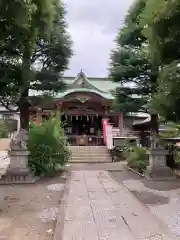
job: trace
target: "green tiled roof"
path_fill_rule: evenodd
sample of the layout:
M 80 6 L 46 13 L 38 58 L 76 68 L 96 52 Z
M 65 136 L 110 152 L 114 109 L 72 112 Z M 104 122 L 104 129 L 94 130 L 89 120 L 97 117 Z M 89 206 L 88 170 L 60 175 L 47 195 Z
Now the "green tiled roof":
M 112 90 L 114 90 L 118 87 L 120 87 L 120 85 L 119 83 L 115 83 L 111 81 L 107 78 L 91 78 L 93 77 L 87 78 L 85 75 L 82 71 L 75 77 L 65 77 L 62 79 L 63 81 L 67 86 L 67 90 L 63 92 L 60 92 L 55 95 L 54 94 L 54 98 L 62 98 L 71 93 L 78 92 L 78 93 L 83 92 L 89 93 L 88 92 L 97 94 L 102 97 L 108 100 L 112 100 L 114 97 L 112 94 Z M 42 95 L 45 92 L 39 91 L 30 90 L 30 96 Z
M 101 91 L 106 92 L 110 92 L 110 91 L 115 89 L 116 88 L 122 86 L 118 83 L 113 82 L 106 78 L 88 78 L 88 80 L 93 86 L 97 88 Z M 73 83 L 75 79 L 76 78 L 71 77 L 66 77 L 62 80 L 68 85 L 74 84 Z
M 64 92 L 60 92 L 55 96 L 53 97 L 58 98 L 62 98 L 71 93 L 78 92 L 84 92 L 88 93 L 88 92 L 97 94 L 102 97 L 106 99 L 112 100 L 114 98 L 112 94 L 112 90 L 116 90 L 114 89 L 121 86 L 119 85 L 121 84 L 115 83 L 106 78 L 87 78 L 83 72 L 82 71 L 76 76 L 78 77 L 64 77 L 63 80 L 67 85 L 67 90 Z
M 99 91 L 93 89 L 81 88 L 77 88 L 75 89 L 68 89 L 67 91 L 58 93 L 59 94 L 55 94 L 57 95 L 53 97 L 58 98 L 62 98 L 69 94 L 76 92 L 78 93 L 83 92 L 90 93 L 94 93 L 101 96 L 102 97 L 106 99 L 111 100 L 113 99 L 113 95 L 110 93 L 103 93 Z
M 109 92 L 117 88 L 118 87 L 119 87 L 121 86 L 117 83 L 115 83 L 107 80 L 105 81 L 95 81 L 91 82 L 96 88 L 100 89 L 105 92 Z

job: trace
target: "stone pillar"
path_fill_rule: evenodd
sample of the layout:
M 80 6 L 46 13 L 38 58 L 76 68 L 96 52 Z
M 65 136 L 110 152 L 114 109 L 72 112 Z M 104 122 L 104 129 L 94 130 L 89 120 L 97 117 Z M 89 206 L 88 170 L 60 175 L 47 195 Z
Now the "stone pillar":
M 20 172 L 24 174 L 29 173 L 28 164 L 28 158 L 29 152 L 28 150 L 24 150 L 21 149 L 17 150 L 11 150 L 9 154 L 10 160 L 10 165 L 8 171 L 10 173 L 18 173 Z
M 120 135 L 123 136 L 124 136 L 124 115 L 121 111 L 119 114 L 119 123 Z
M 176 179 L 176 175 L 175 174 L 166 164 L 166 156 L 168 155 L 168 151 L 166 150 L 162 147 L 156 147 L 158 148 L 153 148 L 149 150 L 149 165 L 147 168 L 145 172 L 145 178 L 148 180 L 169 180 Z
M 20 129 L 20 115 L 21 114 L 18 113 L 14 114 L 14 119 L 17 120 L 17 133 Z

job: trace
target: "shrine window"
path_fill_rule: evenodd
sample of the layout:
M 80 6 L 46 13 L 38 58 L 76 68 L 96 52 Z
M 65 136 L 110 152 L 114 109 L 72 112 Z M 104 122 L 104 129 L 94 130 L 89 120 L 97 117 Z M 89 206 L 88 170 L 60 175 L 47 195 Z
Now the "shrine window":
M 66 110 L 69 110 L 74 111 L 79 109 L 76 107 L 70 107 Z

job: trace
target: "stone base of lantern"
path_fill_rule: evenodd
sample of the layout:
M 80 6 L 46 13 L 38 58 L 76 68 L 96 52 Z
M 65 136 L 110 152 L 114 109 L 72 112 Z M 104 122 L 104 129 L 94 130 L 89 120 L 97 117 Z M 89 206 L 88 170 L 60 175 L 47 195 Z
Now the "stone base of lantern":
M 152 180 L 156 181 L 160 180 L 158 181 L 167 180 L 175 180 L 177 178 L 174 172 L 168 167 L 153 167 L 153 168 L 149 166 L 148 166 L 144 174 L 146 180 Z
M 29 151 L 25 150 L 14 150 L 12 151 L 11 151 L 9 156 L 10 158 L 10 164 L 6 171 L 6 173 L 2 175 L 0 181 L 0 185 L 5 184 L 14 184 L 35 183 L 35 182 L 38 178 L 33 175 L 33 174 L 28 167 L 28 159 Z
M 162 148 L 154 148 L 149 151 L 149 165 L 146 170 L 144 174 L 146 179 L 149 180 L 173 180 L 177 178 L 176 175 L 173 170 L 170 169 L 166 164 L 166 157 L 168 153 L 168 151 Z

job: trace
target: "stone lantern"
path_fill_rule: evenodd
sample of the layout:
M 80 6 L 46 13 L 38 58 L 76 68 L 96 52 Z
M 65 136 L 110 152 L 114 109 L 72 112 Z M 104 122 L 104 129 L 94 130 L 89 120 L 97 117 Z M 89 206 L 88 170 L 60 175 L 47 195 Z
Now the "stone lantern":
M 169 180 L 176 179 L 176 176 L 173 170 L 168 167 L 166 163 L 166 158 L 168 154 L 168 150 L 165 149 L 161 143 L 161 142 L 157 135 L 155 134 L 151 136 L 151 146 L 148 153 L 149 157 L 149 165 L 146 170 L 145 173 L 145 178 L 148 180 Z
M 10 163 L 5 174 L 3 175 L 2 176 L 0 180 L 0 184 L 7 184 L 26 183 L 33 183 L 37 180 L 36 179 L 28 167 L 28 157 L 29 153 L 27 145 L 28 137 L 28 133 L 26 130 L 22 129 L 11 139 L 10 145 L 10 149 L 9 153 Z

